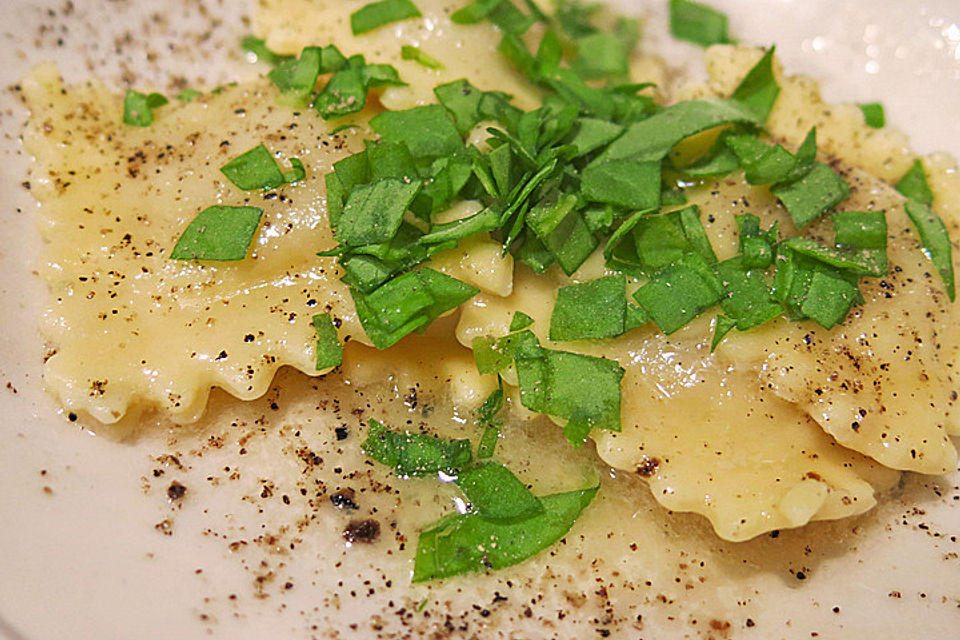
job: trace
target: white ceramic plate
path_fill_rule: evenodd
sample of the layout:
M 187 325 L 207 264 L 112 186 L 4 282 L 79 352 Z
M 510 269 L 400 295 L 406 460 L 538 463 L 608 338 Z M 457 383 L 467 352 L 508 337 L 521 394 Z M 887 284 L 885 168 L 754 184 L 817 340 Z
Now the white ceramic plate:
M 154 527 L 176 510 L 155 490 L 145 491 L 159 449 L 156 442 L 117 443 L 98 438 L 69 422 L 41 389 L 40 370 L 43 350 L 35 328 L 45 289 L 32 272 L 40 246 L 31 218 L 36 205 L 22 188 L 26 164 L 16 137 L 25 114 L 12 89 L 2 96 L 0 190 L 3 195 L 0 298 L 0 444 L 0 635 L 16 639 L 194 638 L 210 635 L 235 638 L 312 637 L 309 624 L 297 622 L 324 594 L 301 587 L 286 600 L 249 598 L 249 568 L 224 551 L 224 542 L 204 533 L 204 514 L 219 514 L 227 506 L 213 501 L 178 519 L 178 535 L 165 537 Z M 946 638 L 960 634 L 960 494 L 956 475 L 915 481 L 871 517 L 870 533 L 829 557 L 817 557 L 815 575 L 804 583 L 755 567 L 727 592 L 718 594 L 734 623 L 729 629 L 680 625 L 662 633 L 726 637 L 864 637 L 875 632 L 891 637 Z M 733 32 L 746 43 L 775 44 L 785 69 L 818 77 L 829 101 L 883 101 L 889 123 L 908 132 L 919 152 L 960 151 L 960 6 L 953 0 L 915 2 L 847 0 L 716 0 L 713 5 L 730 12 Z M 207 85 L 251 73 L 233 49 L 245 29 L 239 7 L 211 1 L 89 0 L 79 2 L 8 0 L 0 4 L 3 38 L 0 57 L 3 86 L 14 84 L 35 61 L 55 59 L 72 82 L 98 73 L 117 86 L 135 72 L 137 86 L 163 86 L 178 73 Z M 665 13 L 659 2 L 620 0 L 624 8 L 651 11 L 650 37 L 661 40 Z M 693 46 L 665 42 L 669 55 L 685 62 L 696 55 Z M 630 637 L 661 637 L 654 622 Z M 748 626 L 738 611 L 754 612 Z M 362 627 L 356 637 L 373 636 L 369 627 Z

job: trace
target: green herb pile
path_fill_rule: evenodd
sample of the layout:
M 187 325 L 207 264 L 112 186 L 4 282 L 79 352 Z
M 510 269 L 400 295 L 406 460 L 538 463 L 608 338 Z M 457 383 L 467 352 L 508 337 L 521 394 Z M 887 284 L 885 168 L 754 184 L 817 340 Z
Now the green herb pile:
M 594 25 L 594 6 L 561 0 L 549 16 L 528 0 L 520 7 L 510 0 L 476 0 L 451 15 L 456 24 L 491 23 L 503 34 L 498 51 L 543 94 L 541 107 L 528 112 L 515 107 L 507 94 L 476 87 L 466 78 L 435 87 L 436 104 L 380 113 L 369 121 L 375 135 L 363 151 L 339 161 L 325 178 L 329 219 L 337 245 L 319 255 L 336 257 L 368 338 L 382 350 L 476 296 L 478 289 L 422 265 L 434 254 L 478 233 L 494 238 L 514 258 L 539 274 L 554 266 L 570 276 L 597 250 L 615 274 L 559 289 L 549 328 L 551 341 L 612 338 L 651 323 L 668 335 L 719 304 L 713 347 L 732 329 L 746 331 L 780 316 L 813 321 L 828 329 L 844 321 L 852 306 L 862 302 L 859 279 L 887 274 L 885 212 L 834 210 L 850 193 L 844 178 L 818 158 L 815 129 L 795 152 L 770 141 L 763 128 L 780 92 L 773 73 L 773 49 L 767 51 L 728 98 L 692 100 L 663 107 L 629 79 L 629 61 L 639 33 L 636 22 L 621 18 L 610 31 Z M 474 459 L 469 442 L 393 432 L 372 421 L 365 451 L 405 476 L 451 472 L 472 507 L 421 533 L 413 579 L 422 580 L 505 566 L 527 558 L 563 536 L 598 488 L 536 498 L 504 466 Z M 494 375 L 515 366 L 523 406 L 567 421 L 563 434 L 577 447 L 593 428 L 620 430 L 620 380 L 625 372 L 615 361 L 543 347 L 528 327 L 532 320 L 518 313 L 507 336 L 476 339 L 473 349 L 480 372 Z M 278 56 L 250 38 L 244 46 L 275 67 L 269 73 L 282 104 L 314 110 L 331 120 L 362 111 L 372 88 L 404 84 L 394 67 L 343 55 L 335 46 L 307 47 L 297 56 Z M 777 225 L 764 229 L 755 215 L 738 215 L 739 253 L 718 262 L 695 205 L 687 206 L 683 186 L 741 171 L 748 184 L 768 186 L 800 231 L 826 215 L 833 221 L 834 242 L 825 244 L 804 236 L 783 237 Z M 176 259 L 227 260 L 244 258 L 259 221 L 259 208 L 218 206 L 205 210 L 186 230 L 171 255 Z M 943 223 L 930 207 L 932 197 L 919 161 L 896 187 L 908 198 L 905 210 L 918 229 L 924 250 L 940 271 L 952 301 L 954 297 L 951 245 Z M 241 189 L 270 189 L 307 178 L 303 165 L 293 158 L 286 173 L 262 144 L 225 164 L 222 173 Z M 725 15 L 688 0 L 671 0 L 672 31 L 678 37 L 703 45 L 730 42 Z M 409 0 L 384 0 L 366 5 L 350 16 L 354 34 L 421 14 Z M 330 316 L 316 316 L 318 370 L 341 364 L 342 349 Z M 498 437 L 497 415 L 503 404 L 502 385 L 484 404 L 477 422 L 484 428 L 477 458 L 490 458 Z M 688 137 L 723 127 L 711 149 L 691 164 L 677 167 L 669 152 Z M 145 127 L 166 99 L 130 92 L 125 105 L 125 121 Z M 453 222 L 434 222 L 434 216 L 464 198 L 482 203 L 478 212 Z M 401 55 L 434 69 L 444 63 L 412 46 Z M 870 126 L 883 126 L 882 106 L 862 105 Z M 465 142 L 481 124 L 490 137 L 480 146 Z M 529 30 L 539 23 L 542 34 L 535 49 L 528 48 Z M 627 280 L 640 286 L 627 298 Z

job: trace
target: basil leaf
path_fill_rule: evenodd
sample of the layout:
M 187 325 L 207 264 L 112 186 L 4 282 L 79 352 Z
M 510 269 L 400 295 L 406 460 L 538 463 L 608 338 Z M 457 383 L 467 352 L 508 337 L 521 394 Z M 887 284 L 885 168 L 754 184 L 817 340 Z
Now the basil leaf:
M 611 275 L 588 282 L 562 287 L 558 290 L 556 302 L 551 316 L 549 334 L 550 339 L 556 341 L 564 341 L 594 338 L 614 337 L 624 333 L 624 321 L 626 310 L 626 283 L 623 275 Z
M 124 100 L 122 121 L 127 125 L 143 127 L 150 126 L 154 120 L 153 110 L 169 103 L 168 99 L 159 93 L 152 93 L 148 95 L 132 90 L 127 90 Z
M 522 330 L 528 327 L 534 323 L 534 320 L 528 315 L 520 311 L 516 311 L 513 316 L 509 328 L 510 333 Z
M 734 258 L 718 263 L 717 272 L 724 289 L 724 294 L 720 301 L 721 307 L 739 331 L 744 331 L 764 323 L 782 314 L 784 310 L 782 306 L 773 300 L 770 286 L 760 270 L 750 269 L 741 258 Z M 721 340 L 722 336 L 714 339 Z
M 350 193 L 344 206 L 334 237 L 344 245 L 357 246 L 386 242 L 395 235 L 400 226 L 404 214 L 420 190 L 422 184 L 418 181 L 409 183 L 393 178 L 385 178 L 368 185 L 357 186 Z
M 628 157 L 637 160 L 662 160 L 678 142 L 695 134 L 725 124 L 761 124 L 758 116 L 750 109 L 736 101 L 715 99 L 702 99 L 681 102 L 666 108 L 648 118 L 633 124 L 594 161 L 598 163 Z
M 895 188 L 906 198 L 917 202 L 928 207 L 932 205 L 934 197 L 932 192 L 927 182 L 924 167 L 922 161 L 917 159 L 895 185 Z
M 788 239 L 783 242 L 782 246 L 836 268 L 846 270 L 859 275 L 868 275 L 877 277 L 885 275 L 887 271 L 887 261 L 885 249 L 856 251 L 845 249 L 827 247 L 811 239 L 797 236 Z
M 382 285 L 367 295 L 351 288 L 350 293 L 353 298 L 361 324 L 370 339 L 378 349 L 386 349 L 414 330 L 427 325 L 442 314 L 455 308 L 478 293 L 478 289 L 431 269 L 424 268 L 419 271 L 407 272 Z
M 456 514 L 421 532 L 418 541 L 412 581 L 419 582 L 468 573 L 499 569 L 522 562 L 548 547 L 565 535 L 598 491 L 599 487 L 544 496 L 539 498 L 544 510 L 540 514 L 517 520 L 491 520 L 476 514 Z
M 827 329 L 842 321 L 853 305 L 863 301 L 857 285 L 858 276 L 853 273 L 838 270 L 831 266 L 795 252 L 787 246 L 783 246 L 777 256 L 778 267 L 774 280 L 773 296 L 787 307 L 796 321 L 811 317 Z M 818 286 L 813 288 L 815 278 Z
M 473 338 L 472 349 L 476 366 L 479 372 L 483 374 L 491 374 L 498 373 L 509 367 L 512 362 L 512 357 L 508 354 L 504 352 L 502 343 L 494 338 L 487 336 Z
M 774 105 L 781 90 L 773 74 L 773 59 L 775 48 L 771 47 L 758 62 L 754 65 L 735 90 L 730 99 L 738 103 L 755 115 L 760 123 L 765 122 Z
M 183 260 L 204 260 L 227 261 L 241 260 L 245 258 L 254 234 L 259 224 L 263 210 L 258 207 L 215 205 L 205 209 L 192 220 L 179 238 L 170 255 L 170 259 Z
M 355 65 L 349 66 L 334 73 L 315 100 L 314 106 L 323 119 L 329 119 L 342 116 L 361 111 L 365 107 L 368 86 L 362 67 Z
M 660 271 L 634 293 L 634 298 L 664 333 L 669 335 L 682 327 L 720 300 L 723 293 L 722 285 L 710 267 L 698 253 L 687 253 L 679 260 Z
M 406 45 L 402 45 L 401 50 L 401 58 L 405 60 L 412 60 L 427 68 L 437 70 L 446 68 L 440 61 L 425 52 L 420 48 L 416 46 Z
M 793 182 L 775 185 L 770 190 L 786 208 L 797 228 L 801 229 L 849 196 L 850 190 L 846 182 L 827 165 L 821 162 L 816 162 L 811 170 L 803 177 Z
M 439 105 L 427 105 L 401 111 L 387 111 L 374 116 L 370 121 L 371 128 L 380 135 L 382 140 L 387 143 L 404 143 L 415 158 L 432 158 L 454 154 L 462 150 L 464 146 L 460 134 L 443 107 Z
M 221 173 L 231 181 L 234 185 L 243 190 L 272 189 L 285 183 L 284 176 L 274 157 L 262 143 L 232 159 L 220 168 Z
M 660 204 L 661 164 L 659 160 L 640 160 L 633 158 L 620 158 L 601 162 L 593 162 L 584 169 L 581 175 L 581 181 L 584 197 L 590 201 L 610 204 L 628 209 L 645 210 L 658 208 Z
M 642 308 L 632 303 L 627 302 L 624 320 L 624 330 L 627 332 L 640 327 L 650 322 L 651 318 Z
M 859 104 L 864 117 L 865 124 L 872 128 L 883 128 L 885 125 L 885 112 L 882 103 L 876 102 Z
M 613 33 L 605 32 L 596 32 L 576 40 L 577 52 L 577 57 L 570 63 L 583 79 L 595 79 L 609 76 L 620 77 L 627 76 L 629 69 L 629 51 L 625 43 Z
M 451 16 L 452 23 L 461 24 L 475 24 L 484 20 L 487 16 L 496 6 L 500 4 L 501 0 L 476 0 L 456 11 Z
M 527 223 L 567 275 L 571 275 L 583 264 L 597 246 L 597 241 L 590 232 L 576 208 L 578 204 L 577 198 L 570 193 L 554 201 L 545 201 L 532 208 L 527 216 Z
M 469 440 L 446 440 L 433 436 L 415 433 L 391 431 L 376 420 L 369 420 L 369 434 L 362 446 L 364 452 L 372 458 L 392 468 L 398 476 L 422 476 L 442 472 L 452 472 L 469 464 L 473 458 Z
M 480 233 L 490 231 L 499 227 L 500 214 L 495 208 L 489 207 L 473 215 L 453 221 L 449 223 L 434 224 L 429 233 L 420 238 L 420 244 L 426 244 L 454 241 Z
M 542 513 L 544 509 L 541 503 L 530 491 L 509 469 L 495 462 L 478 463 L 459 473 L 456 483 L 464 493 L 470 505 L 470 511 L 484 518 L 497 520 L 523 518 Z
M 711 343 L 711 352 L 715 351 L 724 338 L 731 330 L 735 328 L 737 321 L 724 315 L 717 315 L 716 322 L 714 329 L 714 334 Z
M 908 200 L 904 205 L 904 209 L 918 231 L 924 251 L 938 270 L 944 283 L 949 298 L 952 303 L 956 297 L 952 256 L 952 246 L 947 229 L 939 215 L 927 206 L 919 202 Z
M 386 24 L 423 15 L 410 0 L 379 0 L 365 5 L 350 15 L 351 32 L 356 35 L 370 31 Z
M 589 436 L 592 426 L 586 415 L 582 412 L 575 412 L 573 416 L 568 420 L 563 429 L 563 435 L 573 448 L 577 449 L 584 444 Z
M 669 20 L 671 34 L 678 39 L 685 40 L 705 47 L 715 44 L 726 44 L 734 42 L 728 34 L 728 19 L 726 15 L 703 4 L 687 0 L 671 0 Z
M 616 361 L 580 354 L 540 348 L 538 359 L 518 354 L 516 367 L 519 383 L 521 403 L 527 408 L 537 412 L 568 419 L 578 415 L 592 427 L 620 431 L 620 382 L 625 372 Z
M 567 143 L 577 147 L 577 156 L 582 156 L 605 146 L 617 138 L 625 128 L 607 120 L 592 118 L 578 118 L 576 133 Z
M 319 371 L 342 365 L 343 347 L 339 340 L 333 320 L 329 313 L 313 315 L 312 320 L 317 338 L 316 347 L 316 369 Z
M 310 96 L 313 92 L 321 70 L 322 50 L 318 47 L 305 47 L 301 53 L 299 59 L 286 61 L 278 65 L 267 74 L 269 78 L 277 87 L 282 92 L 278 102 L 295 107 L 302 107 L 307 105 Z

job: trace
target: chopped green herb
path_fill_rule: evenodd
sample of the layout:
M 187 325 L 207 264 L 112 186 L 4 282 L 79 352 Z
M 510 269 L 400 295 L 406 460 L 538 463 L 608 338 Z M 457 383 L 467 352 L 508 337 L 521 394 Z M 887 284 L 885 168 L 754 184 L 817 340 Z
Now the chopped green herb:
M 476 0 L 463 7 L 452 14 L 451 19 L 454 23 L 461 24 L 475 24 L 480 22 L 485 19 L 490 12 L 502 1 L 500 0 Z
M 476 457 L 479 459 L 487 459 L 493 456 L 500 436 L 500 430 L 495 424 L 486 424 L 478 444 Z
M 274 157 L 264 145 L 260 144 L 227 162 L 220 170 L 234 185 L 243 190 L 268 189 L 273 189 L 283 184 L 302 180 L 305 176 L 305 170 L 303 165 L 296 157 L 290 160 L 293 170 L 286 173 L 282 172 Z
M 281 92 L 280 102 L 293 107 L 301 107 L 306 106 L 317 82 L 321 69 L 323 50 L 318 47 L 308 47 L 302 50 L 299 59 L 286 61 L 277 66 L 268 73 L 268 77 L 277 87 Z
M 560 288 L 551 318 L 549 336 L 551 340 L 562 341 L 596 338 L 614 337 L 624 333 L 624 322 L 626 311 L 626 283 L 623 275 L 611 275 L 592 281 Z
M 583 412 L 575 412 L 573 416 L 564 424 L 563 434 L 566 440 L 576 449 L 582 446 L 586 441 L 592 428 L 590 421 Z
M 509 469 L 495 462 L 486 462 L 473 465 L 460 473 L 456 481 L 457 485 L 464 493 L 470 504 L 470 511 L 481 517 L 489 519 L 512 519 L 529 517 L 543 512 L 543 505 Z
M 486 231 L 490 231 L 499 227 L 500 214 L 495 208 L 487 208 L 475 214 L 448 223 L 434 224 L 431 228 L 431 232 L 421 237 L 420 242 L 426 244 L 457 240 Z
M 509 328 L 509 332 L 514 332 L 519 331 L 528 327 L 534 323 L 534 320 L 528 315 L 520 311 L 516 311 L 513 316 Z
M 728 333 L 736 327 L 737 321 L 721 314 L 717 316 L 714 328 L 714 334 L 711 343 L 711 352 L 715 351 L 716 349 Z
M 775 103 L 780 91 L 773 72 L 773 59 L 775 48 L 771 47 L 758 62 L 751 69 L 732 94 L 731 100 L 735 101 L 754 114 L 759 122 L 765 122 Z
M 176 95 L 176 99 L 183 102 L 188 103 L 192 101 L 196 97 L 203 95 L 200 91 L 192 89 L 184 89 Z
M 610 204 L 628 209 L 643 210 L 655 209 L 660 205 L 661 165 L 659 160 L 638 160 L 631 157 L 590 163 L 583 171 L 581 177 L 584 196 L 591 201 Z
M 590 232 L 576 208 L 578 201 L 575 195 L 569 194 L 554 202 L 547 200 L 532 208 L 527 216 L 527 223 L 534 232 L 545 248 L 549 251 L 566 274 L 570 275 L 585 261 L 597 246 L 597 241 Z
M 402 20 L 421 16 L 420 10 L 409 0 L 380 0 L 365 5 L 350 15 L 350 20 L 352 33 L 356 35 L 370 31 L 383 25 Z
M 728 34 L 728 19 L 726 15 L 706 5 L 688 0 L 670 0 L 670 14 L 669 18 L 671 34 L 677 38 L 698 44 L 705 47 L 715 44 L 726 44 L 734 42 Z
M 313 323 L 317 337 L 316 348 L 316 369 L 320 371 L 342 365 L 343 347 L 339 340 L 333 318 L 327 313 L 313 315 Z
M 421 188 L 420 181 L 408 183 L 395 178 L 384 178 L 371 184 L 357 186 L 350 193 L 341 213 L 335 236 L 338 241 L 345 245 L 358 246 L 387 242 L 395 235 L 401 224 L 403 217 Z
M 883 128 L 885 125 L 885 112 L 882 103 L 876 102 L 859 104 L 864 117 L 866 125 L 873 128 Z
M 409 45 L 403 45 L 401 48 L 401 55 L 402 59 L 415 61 L 425 67 L 436 70 L 445 69 L 444 65 L 438 60 L 425 52 L 420 47 Z
M 386 349 L 414 330 L 427 325 L 442 314 L 455 308 L 478 293 L 478 289 L 431 269 L 425 268 L 418 271 L 407 272 L 387 282 L 367 295 L 351 289 L 351 294 L 357 309 L 358 316 L 367 335 L 378 349 Z
M 783 241 L 782 246 L 836 268 L 860 275 L 866 275 L 878 277 L 887 274 L 887 260 L 885 246 L 877 250 L 873 249 L 860 251 L 840 248 L 827 247 L 812 239 L 798 236 Z
M 385 111 L 373 117 L 370 121 L 371 128 L 381 136 L 381 140 L 387 143 L 405 143 L 414 158 L 434 158 L 453 154 L 463 149 L 463 142 L 458 131 L 442 106 L 438 105 L 427 105 L 401 111 Z
M 927 206 L 919 202 L 908 200 L 904 205 L 905 211 L 918 231 L 924 251 L 939 271 L 951 303 L 955 300 L 955 290 L 954 271 L 952 259 L 952 246 L 947 229 L 939 215 Z
M 670 334 L 678 330 L 711 306 L 720 301 L 723 291 L 722 285 L 710 267 L 698 253 L 687 253 L 679 260 L 668 266 L 654 276 L 634 293 L 634 298 L 665 334 Z
M 530 410 L 568 419 L 578 416 L 592 427 L 620 431 L 620 382 L 625 370 L 615 361 L 581 354 L 545 349 L 541 348 L 539 358 L 517 356 L 516 365 L 519 382 L 521 403 Z
M 480 572 L 499 569 L 522 562 L 548 547 L 565 535 L 597 493 L 598 487 L 539 497 L 543 512 L 517 520 L 492 520 L 475 513 L 456 514 L 421 532 L 419 537 L 414 565 L 413 582 L 419 582 L 473 572 Z
M 473 459 L 469 440 L 446 440 L 433 436 L 424 434 L 392 431 L 376 420 L 370 420 L 368 436 L 362 446 L 365 453 L 372 458 L 392 468 L 398 476 L 420 476 L 434 474 L 438 472 L 455 472 L 469 464 Z
M 123 111 L 123 123 L 133 126 L 146 127 L 151 125 L 154 120 L 153 110 L 169 103 L 168 99 L 160 93 L 151 93 L 147 95 L 133 90 L 127 90 L 124 100 Z
M 896 189 L 905 197 L 928 207 L 932 205 L 934 197 L 932 192 L 928 184 L 923 163 L 920 159 L 916 159 L 910 168 L 900 179 L 896 184 Z
M 735 257 L 717 264 L 717 274 L 724 289 L 724 294 L 720 301 L 723 310 L 739 331 L 744 331 L 764 323 L 782 314 L 784 310 L 782 306 L 774 301 L 770 285 L 760 270 L 748 268 L 743 259 Z
M 205 209 L 193 219 L 180 236 L 170 255 L 170 259 L 185 260 L 205 260 L 228 261 L 241 260 L 245 258 L 254 234 L 259 224 L 263 210 L 258 207 L 215 205 Z
M 614 33 L 596 32 L 576 40 L 577 56 L 572 63 L 573 68 L 585 79 L 595 79 L 609 76 L 618 77 L 625 77 L 629 71 L 629 51 L 626 43 Z
M 599 156 L 596 163 L 625 158 L 632 158 L 636 160 L 662 160 L 678 142 L 695 134 L 725 124 L 761 124 L 758 116 L 750 109 L 736 101 L 715 99 L 702 99 L 681 102 L 666 108 L 650 117 L 633 124 Z
M 773 296 L 790 310 L 794 320 L 812 318 L 828 329 L 842 321 L 853 305 L 863 302 L 857 284 L 858 276 L 854 273 L 839 270 L 832 266 L 793 251 L 789 246 L 783 246 L 777 256 L 778 267 L 774 279 Z M 813 285 L 816 279 L 817 285 L 815 289 Z
M 797 181 L 774 186 L 771 191 L 784 205 L 797 227 L 802 228 L 848 197 L 850 190 L 846 182 L 827 165 L 821 162 L 816 162 L 808 173 Z

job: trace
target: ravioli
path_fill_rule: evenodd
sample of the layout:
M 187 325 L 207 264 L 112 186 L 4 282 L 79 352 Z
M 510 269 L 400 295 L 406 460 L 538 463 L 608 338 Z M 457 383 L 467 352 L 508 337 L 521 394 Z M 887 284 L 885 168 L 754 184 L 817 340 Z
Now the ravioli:
M 315 376 L 312 314 L 329 312 L 338 321 L 340 339 L 369 344 L 334 259 L 315 255 L 334 244 L 327 220 L 322 177 L 336 161 L 362 149 L 376 101 L 337 133 L 311 109 L 297 111 L 274 104 L 275 88 L 265 80 L 225 88 L 183 105 L 164 107 L 151 127 L 142 130 L 120 124 L 121 100 L 96 83 L 65 90 L 55 68 L 39 67 L 22 87 L 33 117 L 23 139 L 36 160 L 31 179 L 46 247 L 41 272 L 53 295 L 41 327 L 51 349 L 45 368 L 46 384 L 65 406 L 104 423 L 133 422 L 142 410 L 156 410 L 181 423 L 198 419 L 214 385 L 244 400 L 262 396 L 281 365 Z M 807 78 L 779 78 L 783 91 L 767 125 L 772 136 L 794 146 L 816 124 L 822 149 L 854 186 L 844 209 L 888 211 L 892 274 L 862 287 L 867 303 L 834 330 L 778 320 L 752 332 L 732 334 L 711 354 L 712 312 L 668 338 L 647 326 L 612 341 L 563 343 L 560 348 L 617 359 L 624 368 L 622 432 L 594 431 L 595 448 L 606 464 L 644 476 L 657 500 L 669 509 L 703 514 L 722 538 L 742 541 L 770 530 L 861 514 L 876 503 L 875 493 L 895 483 L 900 469 L 939 474 L 956 466 L 953 367 L 958 342 L 954 311 L 901 211 L 903 199 L 889 186 L 913 161 L 901 135 L 866 129 L 856 109 L 827 107 Z M 309 44 L 335 42 L 348 54 L 362 52 L 372 61 L 393 63 L 409 86 L 383 89 L 378 102 L 392 110 L 433 102 L 432 87 L 465 76 L 480 87 L 512 92 L 519 107 L 533 107 L 538 96 L 495 52 L 499 37 L 492 29 L 451 24 L 451 3 L 418 1 L 424 15 L 358 36 L 350 35 L 345 11 L 339 5 L 302 0 L 260 0 L 255 22 L 271 48 L 294 53 Z M 427 265 L 478 287 L 483 292 L 464 307 L 455 332 L 465 347 L 478 335 L 503 335 L 514 310 L 526 311 L 544 343 L 556 287 L 604 275 L 601 257 L 596 254 L 570 279 L 551 271 L 541 278 L 504 256 L 493 240 L 472 238 L 433 258 Z M 249 205 L 263 208 L 265 217 L 248 259 L 235 263 L 179 262 L 166 258 L 185 225 L 210 204 Z M 725 179 L 689 190 L 690 201 L 700 205 L 708 235 L 721 260 L 736 252 L 735 214 L 750 212 L 789 229 L 789 219 L 768 190 Z M 263 141 L 283 165 L 289 157 L 303 160 L 308 180 L 273 191 L 243 193 L 217 171 L 227 160 Z M 711 82 L 680 91 L 678 98 L 728 94 L 760 54 L 754 48 L 714 47 L 707 56 Z M 470 408 L 481 401 L 477 387 L 492 388 L 492 379 L 479 380 L 468 357 L 456 357 L 446 373 L 450 394 Z M 938 209 L 956 236 L 960 182 L 944 163 L 930 162 Z M 431 71 L 400 57 L 400 44 L 419 45 L 446 65 Z M 637 78 L 666 83 L 666 70 L 652 58 L 637 58 Z M 466 201 L 447 214 L 451 219 L 476 210 Z

